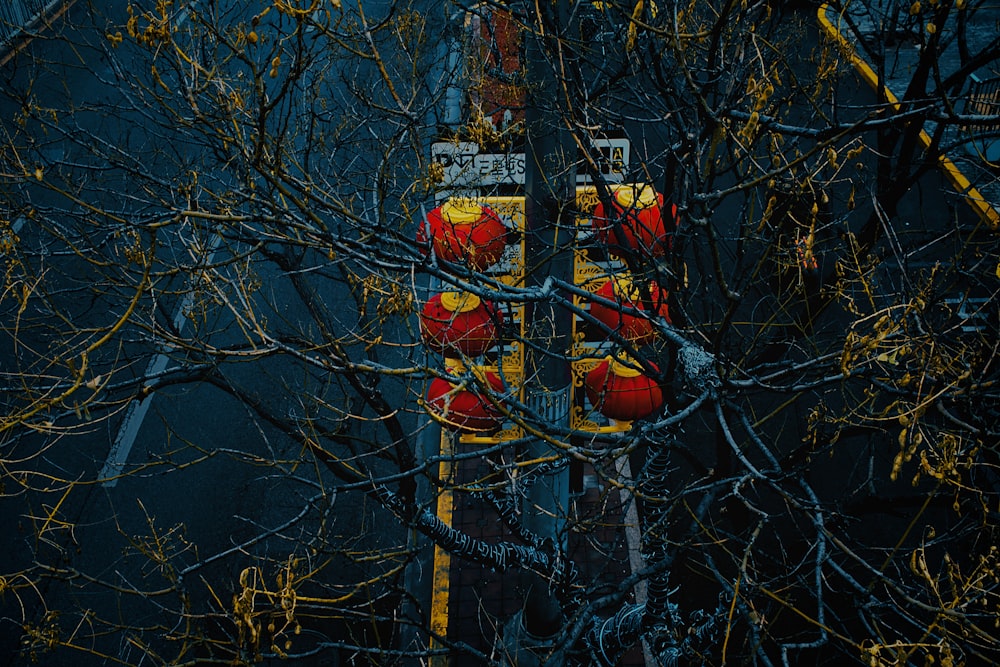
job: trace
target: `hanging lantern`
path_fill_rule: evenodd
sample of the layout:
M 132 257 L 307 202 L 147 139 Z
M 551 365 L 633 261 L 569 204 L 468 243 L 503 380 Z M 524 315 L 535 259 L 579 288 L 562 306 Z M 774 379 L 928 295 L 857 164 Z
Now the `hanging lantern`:
M 470 357 L 479 356 L 498 342 L 498 327 L 503 323 L 503 315 L 496 305 L 473 294 L 465 292 L 450 291 L 434 295 L 424 306 L 419 317 L 422 338 L 427 346 L 440 353 L 464 355 Z
M 632 251 L 655 257 L 665 255 L 671 244 L 671 237 L 676 227 L 677 209 L 675 205 L 670 206 L 669 220 L 663 220 L 664 197 L 649 184 L 621 185 L 615 190 L 610 210 L 602 203 L 598 203 L 593 213 L 592 221 L 600 239 L 615 254 Z
M 463 432 L 487 432 L 497 430 L 502 424 L 503 416 L 497 408 L 470 383 L 464 386 L 454 384 L 442 378 L 435 378 L 430 384 L 427 395 L 426 408 L 448 429 Z M 500 393 L 504 391 L 503 383 L 495 373 L 485 372 L 482 377 L 494 392 Z
M 637 315 L 625 313 L 619 308 L 610 307 L 593 301 L 589 309 L 592 316 L 623 337 L 640 345 L 651 342 L 655 336 L 655 330 L 650 320 Z M 627 276 L 615 276 L 602 285 L 595 293 L 596 296 L 619 303 L 623 307 L 646 312 L 639 290 Z M 653 308 L 650 316 L 664 318 L 668 324 L 671 323 L 667 302 L 668 292 L 652 281 L 648 285 Z
M 635 368 L 609 356 L 585 376 L 585 391 L 590 402 L 602 414 L 611 419 L 619 421 L 631 421 L 647 417 L 659 411 L 664 402 L 663 390 L 655 381 Z
M 428 234 L 435 255 L 440 259 L 452 262 L 465 262 L 473 270 L 482 271 L 494 264 L 503 256 L 507 243 L 507 228 L 494 210 L 468 199 L 450 199 L 430 212 L 425 223 L 418 229 L 417 238 L 418 243 L 426 243 Z

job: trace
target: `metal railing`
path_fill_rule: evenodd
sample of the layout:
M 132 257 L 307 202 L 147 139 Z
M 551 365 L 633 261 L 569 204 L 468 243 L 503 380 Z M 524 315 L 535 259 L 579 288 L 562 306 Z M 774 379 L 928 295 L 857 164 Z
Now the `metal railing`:
M 0 0 L 0 53 L 4 50 L 14 38 L 42 16 L 58 6 L 62 0 Z
M 967 98 L 967 113 L 995 117 L 998 122 L 984 126 L 980 125 L 976 126 L 986 132 L 1000 132 L 1000 77 L 984 80 L 973 74 L 970 78 L 970 87 Z
M 967 145 L 969 152 L 979 157 L 992 166 L 1000 166 L 1000 77 L 984 80 L 972 74 L 965 102 L 965 114 L 997 118 L 996 123 L 979 124 L 967 126 L 966 130 L 971 138 Z

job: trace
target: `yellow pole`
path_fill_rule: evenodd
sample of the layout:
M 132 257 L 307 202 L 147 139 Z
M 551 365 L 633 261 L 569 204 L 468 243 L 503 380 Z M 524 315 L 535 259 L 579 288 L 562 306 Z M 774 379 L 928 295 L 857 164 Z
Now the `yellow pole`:
M 447 637 L 449 620 L 450 582 L 451 557 L 449 553 L 435 544 L 432 571 L 432 583 L 430 629 L 432 633 L 430 645 L 431 651 L 444 647 L 434 636 Z M 453 466 L 451 459 L 454 450 L 450 434 L 442 429 L 440 443 L 439 479 L 447 483 L 452 476 Z M 437 498 L 436 514 L 439 519 L 448 526 L 452 526 L 453 508 L 453 491 L 446 487 L 441 489 Z M 450 661 L 448 655 L 436 655 L 429 658 L 429 667 L 447 667 Z

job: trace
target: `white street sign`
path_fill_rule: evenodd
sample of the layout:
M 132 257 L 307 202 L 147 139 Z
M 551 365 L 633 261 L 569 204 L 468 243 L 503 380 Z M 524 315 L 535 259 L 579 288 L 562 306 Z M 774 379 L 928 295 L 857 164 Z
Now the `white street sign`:
M 468 142 L 439 142 L 432 145 L 432 159 L 444 167 L 444 187 L 478 187 L 504 184 L 523 185 L 525 178 L 525 153 L 480 153 L 479 144 Z M 629 163 L 631 145 L 627 139 L 597 139 L 594 144 L 600 155 L 599 160 L 603 177 L 610 182 L 622 182 Z M 581 184 L 589 183 L 592 179 L 581 169 L 576 181 Z

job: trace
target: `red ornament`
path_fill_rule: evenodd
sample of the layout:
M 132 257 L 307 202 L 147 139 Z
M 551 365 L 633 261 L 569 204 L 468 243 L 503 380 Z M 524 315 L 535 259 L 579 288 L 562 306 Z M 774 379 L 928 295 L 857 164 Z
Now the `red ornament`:
M 585 388 L 588 399 L 600 413 L 611 419 L 619 421 L 631 421 L 647 417 L 659 411 L 664 403 L 663 390 L 655 381 L 637 369 L 609 356 L 585 376 Z
M 441 378 L 435 378 L 429 385 L 426 403 L 427 408 L 447 429 L 463 432 L 489 432 L 499 428 L 503 420 L 503 416 L 497 408 L 471 384 L 461 387 Z M 484 379 L 494 392 L 500 393 L 504 391 L 503 383 L 497 375 L 486 371 Z
M 424 306 L 419 317 L 422 338 L 427 346 L 440 353 L 465 355 L 470 357 L 479 356 L 498 342 L 498 327 L 503 323 L 503 315 L 494 303 L 482 300 L 474 294 L 463 292 L 445 292 L 433 296 Z
M 663 219 L 664 197 L 649 185 L 626 185 L 618 188 L 614 193 L 610 212 L 602 203 L 598 203 L 593 213 L 592 221 L 600 239 L 615 254 L 631 251 L 639 252 L 649 256 L 664 256 L 671 245 L 671 237 L 677 226 L 677 205 L 671 206 L 669 223 Z
M 426 233 L 430 233 L 434 254 L 440 259 L 452 262 L 466 262 L 472 270 L 482 271 L 494 264 L 503 256 L 507 243 L 507 228 L 495 211 L 470 200 L 451 199 L 429 212 L 426 223 L 417 230 L 417 241 L 422 244 L 427 242 Z
M 650 321 L 640 316 L 625 313 L 618 309 L 592 301 L 589 309 L 592 316 L 623 337 L 640 345 L 651 342 L 655 336 L 655 330 Z M 602 285 L 595 294 L 600 297 L 616 302 L 627 308 L 646 311 L 638 288 L 626 277 L 616 276 Z M 652 316 L 664 318 L 668 324 L 671 323 L 667 302 L 668 292 L 651 280 L 649 287 L 649 292 L 653 307 Z

